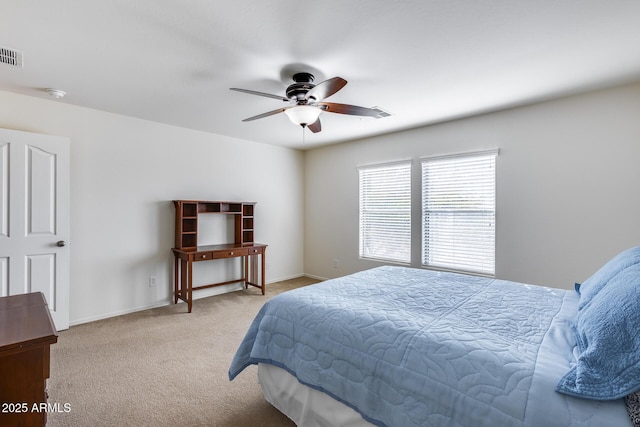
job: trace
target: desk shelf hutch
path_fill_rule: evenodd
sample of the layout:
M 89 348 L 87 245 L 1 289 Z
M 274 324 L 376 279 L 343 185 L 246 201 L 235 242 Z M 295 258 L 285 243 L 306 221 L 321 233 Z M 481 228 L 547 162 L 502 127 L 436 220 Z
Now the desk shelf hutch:
M 175 262 L 174 269 L 174 304 L 180 299 L 188 303 L 188 312 L 192 311 L 192 291 L 240 282 L 244 282 L 245 290 L 249 286 L 259 287 L 265 295 L 265 253 L 267 245 L 254 242 L 254 218 L 255 202 L 237 202 L 186 200 L 173 200 L 176 212 L 175 219 L 175 246 L 173 250 Z M 193 287 L 192 262 L 229 258 L 244 257 L 244 268 L 243 277 L 229 281 Z M 221 214 L 234 216 L 234 242 L 225 244 L 198 246 L 198 217 L 203 214 Z M 257 272 L 250 268 L 250 257 L 260 256 L 261 264 L 260 284 L 257 283 Z

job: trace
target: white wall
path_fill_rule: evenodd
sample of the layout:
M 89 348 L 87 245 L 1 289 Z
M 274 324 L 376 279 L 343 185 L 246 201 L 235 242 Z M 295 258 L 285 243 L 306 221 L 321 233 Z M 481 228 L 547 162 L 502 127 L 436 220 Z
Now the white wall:
M 256 201 L 255 240 L 267 244 L 267 283 L 303 275 L 303 153 L 295 150 L 210 134 L 74 106 L 59 102 L 0 92 L 0 127 L 31 132 L 71 137 L 71 245 L 70 323 L 74 324 L 167 303 L 172 299 L 174 219 L 173 199 L 186 199 Z M 213 262 L 195 264 L 195 284 L 211 283 L 224 276 L 232 275 L 233 266 L 228 264 L 213 266 Z M 238 284 L 199 292 L 196 297 L 240 288 Z M 149 288 L 149 276 L 157 276 L 157 287 Z M 223 280 L 240 277 L 236 274 Z
M 500 147 L 497 163 L 497 207 L 496 276 L 500 278 L 570 289 L 575 281 L 582 281 L 618 252 L 632 246 L 640 245 L 640 199 L 638 187 L 640 177 L 640 83 L 523 107 L 358 141 L 309 150 L 305 158 L 306 181 L 305 190 L 305 273 L 319 277 L 334 277 L 378 265 L 358 258 L 358 181 L 357 166 L 413 158 L 413 195 L 416 202 L 413 217 L 412 266 L 420 266 L 420 157 Z M 338 268 L 332 268 L 335 258 L 339 261 Z
M 71 324 L 75 324 L 169 302 L 172 296 L 173 199 L 220 199 L 256 201 L 256 240 L 267 243 L 267 282 L 308 274 L 319 277 L 335 277 L 379 264 L 358 259 L 358 212 L 357 165 L 499 147 L 498 170 L 497 277 L 567 288 L 589 276 L 601 264 L 621 250 L 640 243 L 640 199 L 636 185 L 640 180 L 640 83 L 409 131 L 302 152 L 225 137 L 0 91 L 0 127 L 71 137 Z M 196 271 L 196 282 L 204 282 L 229 273 L 231 267 L 217 268 L 201 266 Z M 416 200 L 419 200 L 419 164 L 416 160 L 414 169 Z M 419 265 L 419 239 L 413 239 L 414 267 Z M 414 211 L 414 231 L 419 235 L 419 206 Z M 148 276 L 158 276 L 158 288 L 148 288 Z M 202 296 L 236 287 L 199 292 Z M 339 260 L 338 269 L 333 269 L 333 259 Z

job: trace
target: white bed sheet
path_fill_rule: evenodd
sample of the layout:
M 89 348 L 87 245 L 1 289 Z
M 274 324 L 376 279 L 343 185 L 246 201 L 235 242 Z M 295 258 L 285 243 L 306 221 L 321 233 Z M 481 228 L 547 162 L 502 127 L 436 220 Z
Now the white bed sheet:
M 344 404 L 317 390 L 313 389 L 298 382 L 297 378 L 283 369 L 270 364 L 260 363 L 258 367 L 258 381 L 262 389 L 265 399 L 299 426 L 308 427 L 334 427 L 338 426 L 349 427 L 374 427 L 374 425 L 364 420 L 360 414 Z

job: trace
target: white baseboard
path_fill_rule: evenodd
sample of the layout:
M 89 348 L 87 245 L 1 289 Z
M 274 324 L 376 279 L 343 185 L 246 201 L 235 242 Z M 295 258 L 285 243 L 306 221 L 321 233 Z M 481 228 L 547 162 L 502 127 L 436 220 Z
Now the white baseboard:
M 109 318 L 123 315 L 155 308 L 166 306 L 172 303 L 172 301 L 161 301 L 150 305 L 142 306 L 137 307 L 108 313 L 95 316 L 91 316 L 83 318 L 70 321 L 69 325 L 73 326 L 105 319 Z
M 119 310 L 99 315 L 86 317 L 70 321 L 69 326 L 74 326 L 86 323 L 102 320 L 109 318 L 133 313 L 150 309 L 157 308 L 173 304 L 172 295 L 170 300 L 161 301 L 148 305 L 140 306 L 123 310 Z M 194 300 L 236 291 L 242 290 L 242 287 L 229 285 L 230 286 L 226 290 L 221 289 L 217 292 L 209 290 L 209 292 L 199 292 L 194 295 Z M 265 281 L 266 287 L 270 284 L 302 277 L 312 277 L 302 273 L 283 277 Z M 181 300 L 177 303 L 184 303 Z
M 323 277 L 309 274 L 305 274 L 302 276 L 318 280 L 323 281 L 329 280 L 330 279 Z
M 291 275 L 269 280 L 266 281 L 266 285 L 273 283 L 289 280 L 307 276 L 303 273 L 300 273 L 298 274 Z

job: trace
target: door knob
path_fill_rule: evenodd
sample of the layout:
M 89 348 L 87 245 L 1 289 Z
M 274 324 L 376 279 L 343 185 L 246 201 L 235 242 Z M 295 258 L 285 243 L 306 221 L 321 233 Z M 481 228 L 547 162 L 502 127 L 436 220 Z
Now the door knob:
M 58 241 L 57 244 L 58 247 L 63 247 L 67 245 L 67 242 L 66 242 L 62 240 L 60 241 Z

